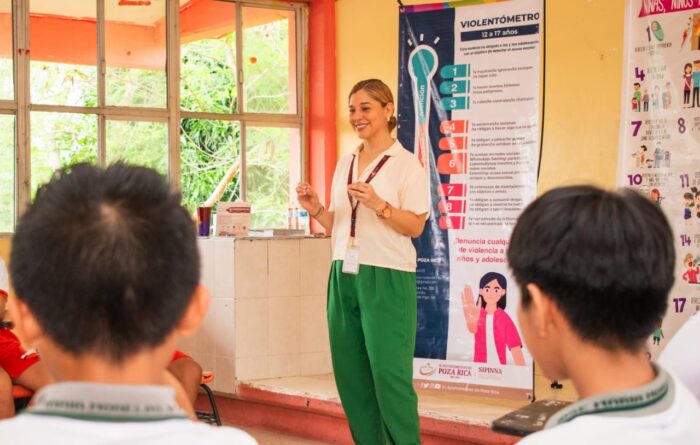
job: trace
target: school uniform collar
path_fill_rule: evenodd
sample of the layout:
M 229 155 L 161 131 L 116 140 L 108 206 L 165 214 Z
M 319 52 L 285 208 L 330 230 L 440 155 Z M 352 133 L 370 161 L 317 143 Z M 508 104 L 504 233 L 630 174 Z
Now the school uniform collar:
M 657 365 L 652 364 L 657 377 L 646 385 L 628 390 L 604 394 L 584 399 L 570 405 L 554 414 L 545 425 L 545 430 L 570 421 L 580 416 L 592 414 L 609 417 L 641 417 L 663 412 L 671 406 L 675 397 L 675 385 L 673 380 L 667 372 Z
M 173 388 L 167 386 L 110 384 L 79 382 L 63 382 L 46 386 L 36 394 L 34 406 L 26 410 L 26 414 L 64 417 L 82 420 L 121 422 L 131 422 L 158 421 L 170 419 L 184 419 L 188 417 L 175 401 L 175 393 Z
M 382 159 L 380 158 L 386 155 L 391 156 L 396 156 L 400 154 L 402 150 L 406 150 L 397 139 L 395 139 L 393 144 L 381 154 L 382 155 L 377 158 Z M 352 155 L 358 156 L 364 144 L 360 143 L 356 148 Z

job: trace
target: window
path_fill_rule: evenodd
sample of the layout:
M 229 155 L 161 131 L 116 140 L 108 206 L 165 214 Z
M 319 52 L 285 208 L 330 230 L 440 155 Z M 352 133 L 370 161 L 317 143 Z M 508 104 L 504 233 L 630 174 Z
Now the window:
M 285 227 L 291 189 L 301 177 L 304 118 L 302 102 L 303 51 L 299 50 L 305 31 L 302 25 L 304 5 L 266 0 L 72 0 L 68 3 L 45 0 L 0 0 L 0 221 L 0 231 L 12 231 L 16 208 L 23 208 L 55 170 L 81 161 L 104 165 L 120 160 L 157 169 L 182 190 L 183 204 L 192 211 L 200 204 L 242 199 L 253 203 L 253 227 Z M 12 27 L 20 23 L 29 23 L 15 35 L 17 41 L 13 43 Z M 17 80 L 13 76 L 15 66 L 20 67 Z
M 13 39 L 12 6 L 11 0 L 0 0 L 0 232 L 8 232 L 13 230 L 15 217 L 15 135 L 16 109 L 14 88 Z
M 252 227 L 286 227 L 290 195 L 289 191 L 301 178 L 302 119 L 299 102 L 299 77 L 298 10 L 280 7 L 254 7 L 216 0 L 180 1 L 180 66 L 181 144 L 182 190 L 185 204 L 192 210 L 199 204 L 227 200 L 244 199 L 252 203 Z

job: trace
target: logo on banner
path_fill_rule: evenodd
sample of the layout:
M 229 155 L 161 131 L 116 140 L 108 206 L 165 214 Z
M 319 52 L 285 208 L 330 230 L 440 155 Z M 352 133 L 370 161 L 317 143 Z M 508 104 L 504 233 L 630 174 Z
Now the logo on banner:
M 438 369 L 434 367 L 429 363 L 426 364 L 420 367 L 419 371 L 421 375 L 426 376 L 430 376 L 434 374 L 437 370 Z
M 472 377 L 472 366 L 449 365 L 445 364 L 440 364 L 438 367 L 438 375 L 447 376 L 451 378 Z

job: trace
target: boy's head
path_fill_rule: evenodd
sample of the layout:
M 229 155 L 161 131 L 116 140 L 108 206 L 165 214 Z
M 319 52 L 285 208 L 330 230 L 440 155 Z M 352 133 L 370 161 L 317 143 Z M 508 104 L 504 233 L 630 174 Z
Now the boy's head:
M 641 85 L 639 84 L 641 83 L 635 82 L 633 85 L 634 90 L 637 91 L 639 90 Z
M 13 242 L 10 267 L 19 304 L 29 313 L 41 332 L 41 336 L 72 356 L 97 355 L 113 363 L 121 363 L 130 355 L 160 346 L 176 329 L 188 310 L 199 281 L 199 260 L 193 223 L 188 213 L 180 204 L 180 194 L 172 192 L 163 177 L 146 168 L 116 164 L 104 169 L 82 164 L 59 172 L 37 192 L 35 200 L 19 221 Z
M 639 352 L 649 336 L 659 324 L 666 310 L 668 293 L 674 281 L 674 252 L 671 228 L 661 210 L 648 199 L 631 190 L 609 192 L 590 186 L 575 186 L 555 189 L 544 194 L 527 207 L 518 220 L 511 237 L 508 260 L 522 294 L 518 314 L 525 341 L 533 356 L 548 376 L 554 378 L 567 378 L 563 355 L 579 342 L 610 351 Z

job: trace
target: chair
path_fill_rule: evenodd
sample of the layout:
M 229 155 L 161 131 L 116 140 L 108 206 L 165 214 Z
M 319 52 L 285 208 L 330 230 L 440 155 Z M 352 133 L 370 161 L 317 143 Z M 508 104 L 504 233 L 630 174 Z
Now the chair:
M 208 384 L 214 380 L 214 373 L 209 371 L 203 371 L 199 386 L 204 390 L 208 398 L 211 409 L 211 411 L 196 411 L 197 419 L 209 424 L 215 424 L 218 426 L 222 425 L 221 419 L 219 414 L 214 395 Z
M 20 385 L 14 384 L 12 387 L 12 396 L 14 400 L 15 410 L 17 412 L 26 408 L 33 395 L 33 391 L 27 388 Z

